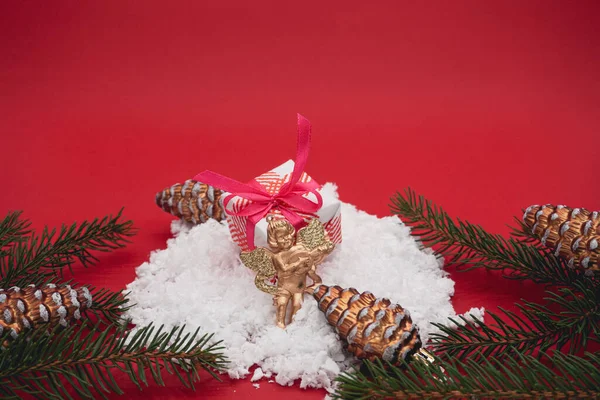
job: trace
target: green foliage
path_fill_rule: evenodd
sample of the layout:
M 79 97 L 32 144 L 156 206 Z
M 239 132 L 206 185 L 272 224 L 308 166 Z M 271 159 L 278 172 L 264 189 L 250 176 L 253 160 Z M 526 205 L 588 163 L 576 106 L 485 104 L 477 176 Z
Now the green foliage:
M 532 243 L 538 240 L 527 233 L 527 229 L 516 229 L 515 232 L 521 232 L 519 239 L 527 235 L 527 240 L 507 239 L 500 235 L 489 233 L 480 226 L 458 219 L 454 220 L 440 207 L 411 190 L 407 189 L 403 195 L 399 193 L 392 199 L 391 212 L 401 216 L 403 221 L 410 226 L 412 234 L 419 237 L 424 246 L 430 247 L 435 246 L 435 251 L 446 258 L 447 265 L 468 266 L 467 270 L 471 268 L 485 268 L 493 270 L 503 270 L 507 278 L 522 279 L 530 279 L 538 283 L 571 286 L 575 282 L 591 279 L 567 267 L 566 262 L 560 258 Z
M 570 353 L 575 353 L 586 348 L 588 341 L 600 341 L 600 288 L 585 287 L 580 283 L 580 294 L 568 288 L 562 288 L 555 292 L 548 291 L 547 306 L 525 301 L 523 305 L 517 304 L 520 314 L 500 308 L 500 315 L 487 311 L 486 318 L 494 321 L 486 324 L 475 318 L 468 320 L 462 317 L 458 320 L 450 320 L 458 326 L 454 328 L 434 323 L 441 332 L 432 334 L 432 341 L 437 351 L 445 352 L 448 357 L 457 357 L 462 360 L 481 356 L 488 357 L 499 357 L 515 353 L 531 354 L 538 350 L 544 352 L 555 346 L 559 351 L 564 349 Z
M 339 378 L 341 386 L 337 394 L 338 398 L 460 398 L 464 397 L 519 398 L 545 398 L 600 397 L 600 355 L 587 353 L 584 358 L 572 354 L 585 350 L 592 341 L 598 342 L 600 335 L 600 287 L 597 276 L 587 276 L 568 267 L 565 261 L 545 248 L 525 224 L 518 219 L 510 238 L 490 233 L 480 226 L 458 219 L 453 219 L 440 207 L 408 188 L 403 195 L 399 193 L 391 200 L 391 213 L 398 214 L 424 246 L 432 247 L 439 257 L 446 257 L 446 264 L 455 266 L 463 272 L 477 267 L 503 271 L 503 276 L 512 279 L 528 279 L 548 286 L 544 305 L 528 302 L 517 304 L 518 312 L 501 309 L 499 313 L 486 312 L 488 323 L 461 318 L 451 321 L 456 327 L 434 324 L 440 331 L 432 335 L 433 350 L 441 357 L 432 367 L 414 363 L 404 370 L 377 363 L 367 363 L 370 377 L 360 373 L 346 374 Z M 551 348 L 558 350 L 549 360 L 551 369 L 540 361 Z
M 554 286 L 546 292 L 545 305 L 526 302 L 522 305 L 517 304 L 520 314 L 500 309 L 500 314 L 487 312 L 493 323 L 458 321 L 461 325 L 454 330 L 437 324 L 442 333 L 433 336 L 433 341 L 438 349 L 463 359 L 478 351 L 485 356 L 501 356 L 516 351 L 529 354 L 539 348 L 543 351 L 555 346 L 573 353 L 584 348 L 589 340 L 598 341 L 600 330 L 600 287 L 595 277 L 588 277 L 569 268 L 564 261 L 543 247 L 538 240 L 522 222 L 513 231 L 514 236 L 509 239 L 486 232 L 481 226 L 459 220 L 455 221 L 440 207 L 407 189 L 404 196 L 399 193 L 392 201 L 392 212 L 399 215 L 412 229 L 412 234 L 418 236 L 425 246 L 436 246 L 437 255 L 444 256 L 449 264 L 505 271 L 504 277 L 530 280 Z
M 193 388 L 200 370 L 205 370 L 218 379 L 216 372 L 223 368 L 225 360 L 218 342 L 214 343 L 211 335 L 198 336 L 198 330 L 194 333 L 185 333 L 183 327 L 176 327 L 168 331 L 151 326 L 138 328 L 133 331 L 126 331 L 126 323 L 121 319 L 122 313 L 130 307 L 127 297 L 120 293 L 88 286 L 93 298 L 92 306 L 83 312 L 86 317 L 95 316 L 98 322 L 93 326 L 85 322 L 64 329 L 60 326 L 43 329 L 26 330 L 13 339 L 8 328 L 0 338 L 0 398 L 18 399 L 24 396 L 53 399 L 106 397 L 110 393 L 122 394 L 115 378 L 115 371 L 125 373 L 140 389 L 147 386 L 151 380 L 163 386 L 163 372 L 177 375 L 184 385 Z M 62 270 L 78 261 L 86 267 L 97 261 L 94 252 L 107 252 L 123 247 L 134 233 L 133 222 L 121 220 L 121 211 L 115 216 L 61 227 L 58 231 L 45 228 L 40 235 L 31 234 L 29 221 L 20 219 L 20 212 L 11 212 L 0 223 L 0 288 L 51 283 L 61 285 L 73 283 L 61 281 Z
M 84 333 L 85 329 L 73 327 L 48 335 L 39 330 L 22 335 L 10 343 L 9 347 L 0 352 L 0 397 L 7 399 L 20 399 L 24 395 L 32 395 L 39 398 L 58 399 L 73 398 L 72 392 L 79 398 L 93 399 L 99 396 L 105 398 L 108 393 L 123 394 L 116 382 L 114 371 L 124 372 L 141 389 L 151 381 L 163 386 L 163 372 L 176 375 L 186 387 L 194 388 L 194 382 L 199 381 L 199 370 L 205 370 L 218 380 L 215 372 L 223 368 L 225 360 L 218 342 L 212 343 L 212 335 L 198 335 L 198 329 L 193 333 L 185 333 L 184 327 L 176 327 L 166 331 L 149 326 L 132 331 L 118 330 L 104 330 L 100 334 Z M 2 342 L 9 337 L 5 333 Z
M 123 314 L 133 306 L 129 304 L 129 299 L 120 292 L 114 292 L 107 289 L 98 289 L 92 286 L 87 286 L 92 296 L 92 306 L 83 312 L 87 315 L 91 314 L 97 317 L 99 322 L 103 322 L 109 325 L 123 323 L 122 318 Z
M 558 353 L 548 358 L 549 366 L 534 357 L 516 354 L 512 357 L 499 360 L 492 357 L 480 357 L 463 361 L 452 359 L 447 361 L 438 359 L 431 365 L 420 362 L 413 362 L 400 368 L 379 362 L 365 362 L 368 373 L 355 372 L 342 374 L 337 379 L 340 385 L 334 396 L 335 399 L 407 399 L 496 398 L 513 399 L 536 398 L 600 398 L 600 355 L 587 353 L 582 357 Z
M 29 220 L 21 219 L 21 212 L 9 212 L 0 223 L 0 289 L 14 286 L 41 285 L 48 283 L 67 284 L 71 282 L 61 282 L 59 278 L 64 267 L 70 267 L 77 260 L 87 267 L 98 260 L 92 252 L 107 252 L 123 247 L 134 233 L 133 222 L 121 220 L 122 210 L 115 217 L 109 216 L 68 226 L 62 226 L 59 231 L 44 228 L 41 235 L 32 234 Z M 118 322 L 121 316 L 128 308 L 128 300 L 120 293 L 88 286 L 94 300 L 92 307 L 85 312 L 89 314 L 93 314 L 108 324 Z
M 30 223 L 29 221 L 20 219 L 21 211 L 16 211 L 14 212 L 9 212 L 6 216 L 0 223 L 0 258 L 7 254 L 7 250 L 6 248 L 21 240 L 31 232 L 29 229 Z
M 121 221 L 122 209 L 115 217 L 109 216 L 89 222 L 84 220 L 81 224 L 74 223 L 69 226 L 63 225 L 59 230 L 44 228 L 41 235 L 30 234 L 27 230 L 30 221 L 22 221 L 18 219 L 20 213 L 10 213 L 0 225 L 0 240 L 4 243 L 3 252 L 0 256 L 0 287 L 19 286 L 30 284 L 40 284 L 56 276 L 66 267 L 71 268 L 74 262 L 79 261 L 83 266 L 88 266 L 98 261 L 93 252 L 108 252 L 125 246 L 129 238 L 135 234 L 132 221 Z

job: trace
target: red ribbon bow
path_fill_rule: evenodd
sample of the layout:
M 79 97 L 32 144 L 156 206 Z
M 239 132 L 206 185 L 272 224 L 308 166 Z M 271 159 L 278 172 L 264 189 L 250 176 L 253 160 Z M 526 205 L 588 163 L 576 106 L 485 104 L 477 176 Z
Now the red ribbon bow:
M 284 217 L 298 230 L 304 223 L 304 219 L 297 212 L 314 213 L 322 207 L 322 197 L 317 190 L 320 186 L 313 180 L 305 183 L 299 182 L 308 158 L 310 144 L 311 126 L 309 121 L 298 113 L 297 152 L 293 171 L 290 180 L 282 186 L 278 193 L 270 194 L 254 179 L 246 184 L 211 171 L 205 171 L 196 175 L 193 179 L 213 186 L 231 194 L 224 199 L 224 208 L 234 197 L 238 196 L 251 201 L 244 208 L 238 211 L 226 211 L 230 215 L 247 217 L 246 230 L 247 241 L 250 249 L 254 249 L 254 235 L 256 224 L 273 209 L 278 209 Z M 316 203 L 305 197 L 306 193 L 313 193 L 317 199 Z

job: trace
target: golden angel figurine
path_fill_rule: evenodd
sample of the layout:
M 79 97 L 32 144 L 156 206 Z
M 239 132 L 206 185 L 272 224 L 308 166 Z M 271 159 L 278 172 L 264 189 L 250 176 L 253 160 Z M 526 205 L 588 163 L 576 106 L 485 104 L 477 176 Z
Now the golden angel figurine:
M 323 281 L 316 273 L 316 267 L 323 261 L 324 257 L 333 251 L 334 243 L 329 240 L 323 226 L 317 219 L 313 219 L 307 226 L 299 230 L 296 237 L 296 230 L 286 219 L 276 219 L 272 217 L 268 217 L 267 240 L 270 249 L 260 247 L 250 252 L 242 252 L 240 258 L 245 265 L 257 273 L 255 280 L 257 288 L 274 296 L 274 304 L 277 308 L 276 315 L 277 326 L 285 328 L 288 302 L 292 301 L 292 310 L 286 323 L 290 323 L 296 312 L 301 308 L 306 287 L 306 281 L 307 275 L 313 281 L 312 285 L 319 284 Z M 268 284 L 276 279 L 277 285 Z

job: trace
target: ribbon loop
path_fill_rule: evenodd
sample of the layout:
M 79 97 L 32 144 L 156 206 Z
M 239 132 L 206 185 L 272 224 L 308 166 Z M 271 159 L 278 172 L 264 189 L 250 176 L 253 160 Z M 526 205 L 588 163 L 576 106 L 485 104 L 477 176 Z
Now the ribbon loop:
M 283 185 L 277 193 L 271 194 L 256 180 L 244 183 L 211 171 L 205 171 L 196 175 L 193 179 L 230 193 L 224 200 L 224 208 L 235 197 L 240 197 L 251 201 L 242 210 L 226 211 L 230 215 L 247 217 L 246 226 L 246 237 L 250 249 L 254 249 L 254 232 L 257 223 L 273 209 L 277 209 L 297 230 L 305 222 L 299 212 L 308 213 L 314 213 L 322 207 L 323 201 L 322 197 L 317 190 L 319 186 L 314 180 L 309 182 L 299 182 L 307 162 L 310 146 L 311 124 L 303 115 L 297 114 L 298 120 L 297 143 L 296 157 L 293 170 L 289 181 Z M 305 196 L 311 192 L 316 198 L 316 203 Z

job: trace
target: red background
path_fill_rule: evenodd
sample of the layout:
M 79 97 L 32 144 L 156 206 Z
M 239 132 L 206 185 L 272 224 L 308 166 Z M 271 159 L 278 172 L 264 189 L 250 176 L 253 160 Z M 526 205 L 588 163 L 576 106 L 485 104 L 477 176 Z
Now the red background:
M 147 259 L 150 250 L 165 247 L 171 217 L 154 206 L 154 192 L 208 168 L 245 181 L 294 155 L 296 112 L 304 113 L 313 123 L 313 145 L 307 170 L 318 182 L 336 181 L 342 199 L 379 216 L 388 214 L 388 199 L 395 191 L 410 186 L 447 209 L 453 215 L 478 223 L 493 232 L 507 233 L 506 224 L 530 203 L 550 202 L 599 209 L 600 187 L 597 176 L 600 123 L 600 9 L 598 2 L 515 1 L 499 2 L 377 2 L 267 2 L 195 2 L 172 4 L 156 2 L 75 2 L 54 3 L 19 1 L 0 5 L 0 171 L 4 188 L 0 201 L 0 213 L 20 208 L 38 227 L 88 219 L 117 211 L 121 206 L 141 230 L 127 249 L 102 257 L 100 266 L 77 272 L 77 280 L 118 290 L 135 278 L 134 268 Z M 538 301 L 542 290 L 530 284 L 510 282 L 483 271 L 451 274 L 456 281 L 455 309 L 462 313 L 472 306 L 508 307 L 521 297 Z M 247 380 L 221 384 L 205 379 L 195 394 L 169 379 L 167 389 L 154 386 L 142 395 L 123 378 L 127 398 L 242 398 L 253 394 L 267 398 L 322 398 L 324 391 L 284 388 L 263 381 L 257 392 Z

